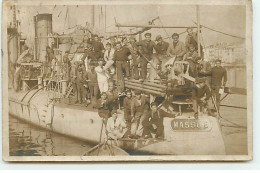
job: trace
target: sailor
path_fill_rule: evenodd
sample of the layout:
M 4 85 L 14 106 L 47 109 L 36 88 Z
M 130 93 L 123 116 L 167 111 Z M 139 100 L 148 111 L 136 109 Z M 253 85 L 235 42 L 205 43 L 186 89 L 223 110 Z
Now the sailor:
M 138 49 L 135 37 L 133 36 L 131 36 L 129 40 L 129 42 L 128 47 L 131 53 L 132 59 L 131 61 L 130 59 L 131 73 L 131 74 L 133 78 L 138 80 L 139 78 L 138 62 L 137 60 L 138 56 Z
M 183 60 L 183 56 L 185 55 L 186 51 L 186 50 L 185 46 L 183 42 L 179 41 L 179 34 L 175 33 L 172 36 L 173 42 L 171 42 L 167 50 L 167 55 L 172 57 L 172 56 L 176 57 L 175 61 L 179 61 Z
M 142 124 L 143 124 L 144 129 L 143 132 L 143 137 L 147 138 L 151 138 L 152 137 L 151 133 L 156 135 L 153 136 L 156 138 L 163 139 L 164 137 L 164 131 L 163 120 L 164 116 L 163 113 L 158 110 L 158 105 L 156 102 L 152 102 L 154 103 L 151 103 L 151 110 L 147 111 L 146 114 L 145 119 Z
M 104 49 L 105 49 L 103 44 L 99 41 L 99 39 L 98 35 L 94 35 L 93 38 L 94 36 L 94 40 L 90 39 L 86 42 L 89 43 L 92 45 L 94 53 L 94 57 L 93 58 L 97 60 L 101 58 L 103 58 Z
M 225 68 L 221 66 L 221 60 L 216 60 L 216 66 L 212 68 L 211 75 L 211 86 L 213 95 L 216 101 L 216 104 L 218 111 L 220 107 L 220 94 L 223 91 L 227 81 L 227 72 Z
M 203 78 L 201 77 L 206 77 L 206 83 L 210 88 L 211 86 L 211 69 L 212 71 L 211 65 L 208 61 L 201 59 L 198 61 L 199 65 L 198 72 L 199 70 L 198 77 Z
M 198 119 L 198 106 L 200 106 L 200 110 L 204 112 L 204 110 L 203 109 L 207 107 L 208 103 L 209 98 L 210 100 L 211 94 L 209 87 L 205 84 L 206 79 L 204 78 L 196 78 L 195 82 L 195 86 L 192 89 L 192 96 L 193 108 L 195 113 L 194 114 L 194 118 L 197 119 Z
M 144 120 L 145 116 L 145 111 L 149 109 L 149 98 L 143 95 L 140 94 L 142 94 L 140 90 L 136 90 L 135 92 L 135 96 L 132 101 L 131 104 L 131 123 L 132 121 L 131 128 L 131 134 L 135 136 L 141 136 L 142 134 L 142 121 Z
M 97 98 L 99 89 L 97 77 L 97 72 L 96 74 L 94 63 L 90 63 L 90 68 L 87 70 L 86 75 L 86 80 L 88 81 L 88 85 L 90 93 L 89 93 L 91 101 L 91 104 L 93 108 L 96 106 Z
M 15 72 L 14 75 L 14 90 L 17 92 L 21 90 L 21 83 L 22 85 L 21 81 L 22 82 L 21 78 L 22 74 L 22 70 L 21 65 L 17 63 L 16 66 Z
M 183 60 L 188 62 L 189 64 L 189 75 L 193 77 L 198 77 L 198 60 L 202 59 L 199 57 L 197 52 L 193 44 L 192 44 L 190 45 L 189 46 L 189 51 L 184 55 Z
M 153 68 L 150 68 L 148 78 L 150 81 L 159 80 L 163 78 L 164 77 L 163 74 L 164 71 L 162 69 L 162 63 L 163 62 L 159 61 L 155 64 L 154 68 L 155 67 L 155 69 Z
M 114 62 L 113 57 L 114 59 L 114 55 L 115 49 L 113 48 L 112 47 L 111 43 L 108 42 L 106 45 L 106 50 L 104 54 L 104 59 L 106 63 L 104 67 L 105 71 L 106 69 L 107 71 L 110 75 L 114 75 L 115 73 Z
M 106 120 L 110 117 L 111 113 L 111 111 L 113 110 L 109 109 L 109 101 L 107 97 L 107 94 L 104 92 L 101 93 L 101 98 L 97 101 L 97 105 L 96 106 L 98 110 L 98 113 L 100 117 L 105 119 Z
M 131 120 L 131 104 L 133 99 L 131 90 L 127 90 L 126 92 L 126 96 L 123 101 L 124 113 L 124 118 L 126 122 L 128 127 L 130 128 Z
M 79 61 L 77 69 L 76 85 L 77 87 L 77 98 L 76 103 L 83 104 L 81 103 L 85 102 L 86 98 L 86 86 L 85 88 L 86 84 L 86 72 L 84 64 L 82 61 Z
M 129 78 L 130 76 L 130 66 L 129 61 L 131 58 L 131 54 L 130 50 L 126 47 L 122 47 L 120 42 L 117 42 L 116 45 L 116 49 L 114 55 L 114 59 L 112 60 L 116 61 L 116 70 L 118 86 L 118 90 L 122 92 L 123 92 L 124 88 L 123 82 L 124 80 L 124 76 L 123 72 L 125 72 L 125 79 Z
M 107 76 L 106 72 L 103 67 L 103 61 L 104 60 L 100 59 L 99 58 L 98 65 L 95 69 L 96 73 L 97 73 L 97 77 L 99 89 L 101 93 L 104 92 L 108 91 L 108 74 Z
M 198 41 L 197 32 L 193 32 L 193 28 L 187 28 L 186 30 L 188 34 L 187 35 L 185 41 L 185 45 L 188 50 L 189 48 L 190 47 L 188 46 L 193 45 L 197 51 L 198 49 L 198 43 L 197 43 Z M 200 50 L 201 54 L 201 57 L 203 57 L 203 49 L 202 44 L 200 47 L 201 51 Z
M 54 56 L 51 62 L 51 69 L 52 73 L 51 74 L 51 78 L 54 78 L 59 76 L 61 74 L 59 73 L 60 71 L 61 62 L 55 57 L 57 56 Z
M 141 50 L 139 51 L 140 55 L 139 64 L 140 62 L 141 70 L 141 81 L 145 80 L 147 76 L 147 67 L 148 61 L 150 61 L 152 60 L 153 50 L 156 44 L 151 40 L 151 33 L 145 33 L 145 40 L 140 41 L 138 44 L 139 47 L 140 45 Z
M 52 60 L 52 58 L 53 60 L 55 56 L 54 53 L 53 49 L 48 46 L 46 48 L 46 61 L 50 63 Z
M 109 100 L 111 101 L 109 105 L 110 109 L 113 110 L 117 110 L 118 108 L 118 104 L 119 94 L 117 90 L 116 90 L 114 86 L 114 82 L 113 81 L 109 81 L 108 86 L 108 91 L 106 92 L 108 99 Z
M 106 42 L 106 49 L 104 55 L 104 59 L 106 62 L 113 59 L 115 50 L 114 49 L 109 41 L 107 44 Z
M 85 48 L 84 49 L 84 53 L 83 57 L 87 58 L 93 61 L 98 60 L 96 59 L 95 58 L 95 53 L 91 44 L 87 43 Z
M 67 79 L 69 79 L 70 73 L 70 69 L 71 63 L 69 57 L 69 50 L 67 50 L 66 52 L 65 50 L 65 55 L 63 57 L 64 70 L 66 75 Z
M 111 113 L 112 116 L 107 120 L 106 128 L 108 136 L 109 137 L 115 140 L 122 138 L 125 136 L 127 131 L 128 131 L 127 126 L 124 121 L 122 117 L 119 117 L 116 110 L 113 110 Z M 118 142 L 117 140 L 116 142 Z
M 167 55 L 167 50 L 169 46 L 169 43 L 163 40 L 162 36 L 160 35 L 158 35 L 155 40 L 156 42 L 156 44 L 154 48 L 156 52 L 155 56 L 157 60 L 157 61 L 161 61 L 162 63 L 162 67 L 164 67 L 164 64 L 168 61 L 169 57 Z M 164 71 L 164 68 L 163 69 Z

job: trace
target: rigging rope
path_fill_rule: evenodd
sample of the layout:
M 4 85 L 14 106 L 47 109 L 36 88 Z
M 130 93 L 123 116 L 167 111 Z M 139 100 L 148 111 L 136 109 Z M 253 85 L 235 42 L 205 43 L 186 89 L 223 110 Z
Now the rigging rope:
M 242 37 L 234 35 L 227 33 L 217 30 L 214 29 L 206 26 L 205 25 L 201 25 L 201 27 L 203 27 L 209 30 L 223 34 L 229 36 L 241 39 L 245 39 L 246 38 Z M 197 25 L 197 23 L 193 21 L 196 25 Z
M 169 39 L 170 42 L 172 40 L 169 38 L 171 38 L 165 28 L 163 28 L 166 34 L 168 39 Z M 164 26 L 162 21 L 161 20 L 159 16 L 158 18 L 162 26 Z

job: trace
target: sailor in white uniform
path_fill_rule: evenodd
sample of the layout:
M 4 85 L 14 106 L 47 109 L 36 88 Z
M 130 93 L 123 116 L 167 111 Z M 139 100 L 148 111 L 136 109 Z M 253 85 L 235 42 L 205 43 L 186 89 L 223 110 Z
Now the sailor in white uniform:
M 106 73 L 105 69 L 103 67 L 103 61 L 101 58 L 98 62 L 98 66 L 95 68 L 96 74 L 97 72 L 97 77 L 99 89 L 101 93 L 103 92 L 107 92 L 108 90 L 108 75 Z

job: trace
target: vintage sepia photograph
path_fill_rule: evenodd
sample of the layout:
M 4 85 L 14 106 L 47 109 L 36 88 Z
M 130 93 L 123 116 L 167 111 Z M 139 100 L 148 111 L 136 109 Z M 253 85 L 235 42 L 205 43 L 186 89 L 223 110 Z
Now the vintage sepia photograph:
M 121 1 L 79 1 L 65 0 L 59 1 L 3 0 L 2 5 L 2 64 L 3 140 L 3 160 L 8 161 L 196 161 L 241 161 L 253 159 L 252 101 L 253 99 L 252 82 L 252 5 L 250 0 L 188 1 Z

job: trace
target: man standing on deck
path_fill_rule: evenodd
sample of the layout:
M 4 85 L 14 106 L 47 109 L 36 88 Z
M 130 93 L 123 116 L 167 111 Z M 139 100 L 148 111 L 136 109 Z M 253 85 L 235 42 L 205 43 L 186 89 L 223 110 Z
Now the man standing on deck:
M 70 71 L 70 67 L 71 65 L 69 57 L 69 50 L 67 50 L 66 52 L 65 50 L 65 55 L 63 57 L 63 63 L 64 67 L 63 67 L 66 74 L 66 76 L 64 76 L 68 79 L 69 79 Z
M 115 53 L 114 47 L 113 49 L 111 43 L 108 42 L 106 45 L 106 50 L 104 54 L 104 59 L 106 63 L 104 67 L 105 71 L 106 69 L 110 75 L 114 75 L 115 73 L 114 62 L 113 57 L 114 59 L 114 51 Z
M 221 66 L 221 60 L 216 60 L 216 66 L 212 68 L 211 73 L 212 78 L 211 81 L 211 86 L 213 95 L 216 101 L 216 104 L 218 111 L 220 107 L 220 96 L 221 90 L 223 90 L 226 84 L 227 80 L 227 72 L 225 68 Z
M 151 40 L 151 33 L 145 33 L 145 40 L 140 41 L 138 44 L 140 45 L 141 49 L 139 52 L 141 55 L 139 61 L 141 68 L 141 81 L 145 80 L 147 76 L 147 67 L 148 61 L 150 61 L 152 60 L 153 50 L 156 44 Z
M 114 59 L 112 60 L 116 61 L 116 65 L 117 83 L 119 92 L 123 92 L 124 88 L 124 71 L 125 73 L 125 79 L 129 78 L 130 76 L 130 66 L 129 61 L 131 58 L 131 54 L 130 50 L 126 47 L 122 47 L 122 46 L 120 42 L 117 42 L 116 45 L 116 50 L 114 54 Z
M 131 90 L 127 90 L 129 91 L 126 91 L 126 96 L 123 101 L 124 113 L 124 118 L 126 122 L 126 123 L 130 130 L 131 118 L 131 104 L 133 99 Z
M 96 74 L 97 72 L 97 77 L 99 89 L 101 93 L 103 92 L 107 92 L 108 90 L 108 74 L 107 76 L 106 72 L 103 67 L 103 59 L 99 59 L 98 64 L 99 65 L 95 68 Z
M 139 79 L 138 60 L 137 62 L 138 56 L 138 49 L 135 37 L 133 36 L 131 36 L 129 40 L 130 42 L 128 46 L 129 49 L 131 53 L 132 59 L 132 63 L 130 63 L 131 67 L 130 69 L 132 77 L 137 80 Z
M 95 107 L 96 106 L 98 91 L 99 90 L 98 87 L 97 72 L 96 74 L 94 63 L 90 63 L 90 68 L 87 70 L 86 75 L 86 79 L 88 82 L 88 86 L 90 91 L 90 95 L 91 103 L 92 107 Z
M 99 40 L 99 39 L 98 35 L 94 35 L 93 38 L 94 36 L 94 40 L 90 40 L 90 39 L 86 42 L 92 45 L 90 46 L 94 47 L 93 48 L 94 57 L 93 58 L 97 60 L 101 58 L 103 58 L 104 50 L 105 50 L 104 46 Z
M 78 64 L 77 71 L 76 83 L 77 87 L 77 93 L 78 91 L 77 95 L 78 97 L 76 102 L 79 102 L 79 104 L 83 104 L 81 103 L 85 102 L 86 98 L 86 89 L 84 85 L 86 85 L 86 72 L 84 64 L 81 60 Z
M 86 88 L 84 87 L 86 76 L 85 78 L 86 73 L 85 69 L 83 65 L 83 62 L 75 62 L 71 72 L 71 80 L 73 88 L 73 92 L 76 97 L 76 99 L 75 104 L 80 103 L 81 105 L 83 100 L 84 101 L 86 94 Z

